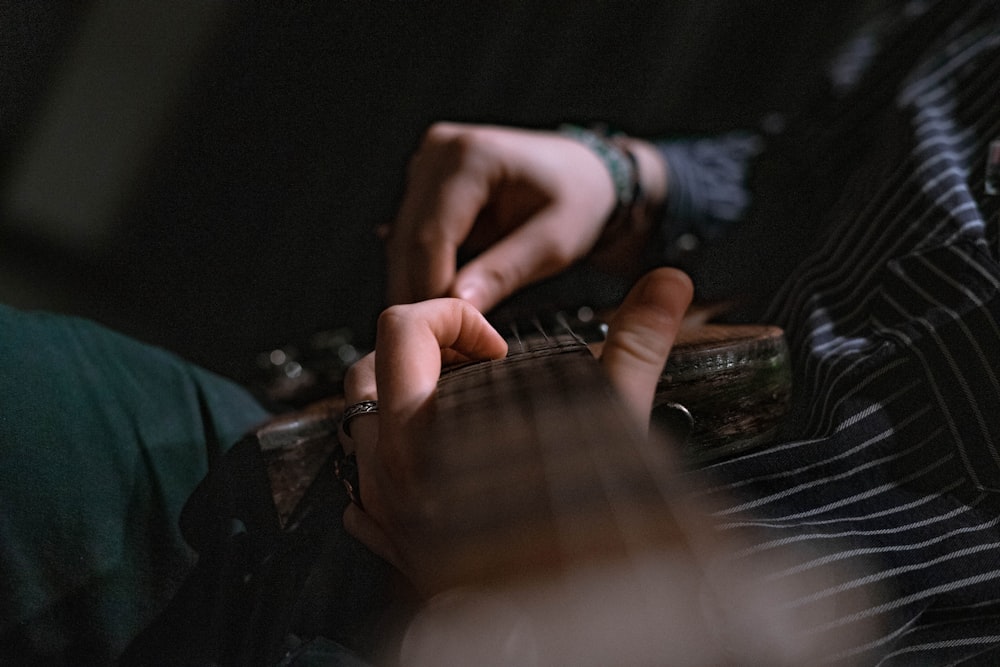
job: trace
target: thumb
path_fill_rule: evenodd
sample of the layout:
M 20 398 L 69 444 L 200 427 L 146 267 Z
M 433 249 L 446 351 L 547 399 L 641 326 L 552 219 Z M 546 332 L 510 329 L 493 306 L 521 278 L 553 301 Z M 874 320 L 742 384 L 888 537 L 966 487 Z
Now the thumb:
M 586 253 L 596 241 L 597 230 L 591 235 L 572 232 L 573 211 L 559 206 L 553 206 L 538 212 L 522 225 L 513 230 L 459 270 L 452 284 L 450 294 L 471 303 L 481 312 L 485 312 L 516 291 L 533 283 L 561 272 Z
M 693 288 L 690 278 L 678 269 L 660 268 L 646 275 L 636 283 L 609 323 L 609 333 L 603 347 L 601 360 L 608 377 L 643 432 L 647 429 L 656 386 L 693 294 Z

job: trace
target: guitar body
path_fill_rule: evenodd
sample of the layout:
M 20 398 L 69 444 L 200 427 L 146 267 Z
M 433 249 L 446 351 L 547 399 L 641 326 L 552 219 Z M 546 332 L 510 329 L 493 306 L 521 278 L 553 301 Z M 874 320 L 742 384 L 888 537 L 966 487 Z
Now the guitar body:
M 662 417 L 666 408 L 676 410 L 679 405 L 691 415 L 689 432 L 682 442 L 684 459 L 691 465 L 699 466 L 765 445 L 774 438 L 788 410 L 791 394 L 791 370 L 787 345 L 781 329 L 771 326 L 709 324 L 681 331 L 661 376 L 654 401 L 653 418 Z

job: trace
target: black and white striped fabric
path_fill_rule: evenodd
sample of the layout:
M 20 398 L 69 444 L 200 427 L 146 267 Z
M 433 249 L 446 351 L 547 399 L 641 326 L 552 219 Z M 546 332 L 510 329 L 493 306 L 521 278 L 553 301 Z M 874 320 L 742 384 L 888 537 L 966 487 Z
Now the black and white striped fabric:
M 818 630 L 877 624 L 875 636 L 859 634 L 855 646 L 829 659 L 835 663 L 893 665 L 1000 664 L 1000 266 L 997 261 L 998 198 L 987 193 L 984 181 L 990 142 L 1000 137 L 1000 6 L 995 2 L 911 2 L 901 18 L 864 33 L 836 64 L 837 79 L 823 110 L 771 140 L 749 177 L 755 199 L 743 224 L 796 228 L 807 243 L 769 308 L 758 316 L 785 327 L 793 355 L 796 399 L 780 444 L 718 465 L 710 471 L 717 483 L 704 495 L 723 505 L 717 514 L 724 528 L 749 538 L 743 557 L 764 557 L 790 547 L 801 558 L 774 575 L 786 581 L 834 564 L 861 574 L 829 581 L 796 603 L 807 614 L 812 605 L 843 599 L 842 614 Z

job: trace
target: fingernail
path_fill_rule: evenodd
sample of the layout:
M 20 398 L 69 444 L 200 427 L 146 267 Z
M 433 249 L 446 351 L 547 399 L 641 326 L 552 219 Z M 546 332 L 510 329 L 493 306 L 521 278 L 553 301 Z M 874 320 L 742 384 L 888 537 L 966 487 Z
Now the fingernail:
M 476 303 L 481 291 L 479 285 L 475 283 L 465 283 L 456 287 L 455 294 L 459 298 L 474 304 Z

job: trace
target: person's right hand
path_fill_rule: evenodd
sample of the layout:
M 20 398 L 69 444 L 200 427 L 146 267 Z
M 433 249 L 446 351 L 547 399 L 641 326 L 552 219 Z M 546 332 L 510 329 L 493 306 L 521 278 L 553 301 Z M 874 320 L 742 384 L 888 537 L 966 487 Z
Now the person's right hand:
M 406 191 L 397 216 L 387 235 L 388 302 L 403 303 L 443 296 L 461 297 L 484 312 L 521 287 L 560 272 L 591 252 L 616 202 L 612 179 L 602 161 L 582 143 L 557 133 L 496 127 L 440 123 L 431 127 L 410 163 Z M 456 258 L 460 248 L 478 255 L 458 271 Z

